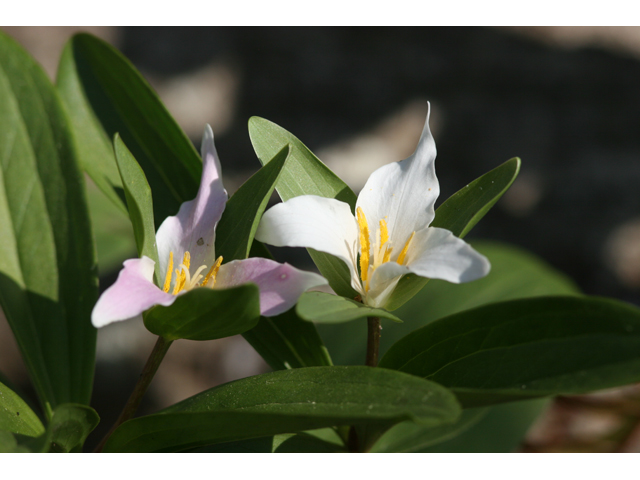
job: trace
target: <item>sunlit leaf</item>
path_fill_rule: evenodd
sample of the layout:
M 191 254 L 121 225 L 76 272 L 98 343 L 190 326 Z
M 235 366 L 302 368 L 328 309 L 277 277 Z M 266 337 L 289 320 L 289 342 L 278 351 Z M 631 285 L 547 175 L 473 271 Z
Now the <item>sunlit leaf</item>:
M 284 201 L 300 195 L 316 195 L 329 198 L 335 198 L 349 204 L 353 210 L 355 206 L 356 197 L 349 187 L 313 154 L 304 144 L 288 131 L 269 121 L 259 117 L 252 117 L 249 121 L 249 132 L 252 143 L 258 157 L 263 164 L 268 163 L 275 154 L 287 144 L 291 146 L 290 158 L 276 185 L 277 192 Z M 357 294 L 350 285 L 350 273 L 344 262 L 330 255 L 311 249 L 307 249 L 315 264 L 337 294 L 353 299 Z
M 16 338 L 46 415 L 50 416 L 55 405 L 68 402 L 89 403 L 92 388 L 96 335 L 89 318 L 98 293 L 95 253 L 86 204 L 84 181 L 77 164 L 69 126 L 54 89 L 46 75 L 30 56 L 10 38 L 0 32 L 0 122 L 3 126 L 0 133 L 0 303 Z
M 235 441 L 338 425 L 389 425 L 404 420 L 411 420 L 429 426 L 453 422 L 460 413 L 459 406 L 450 392 L 437 384 L 389 370 L 366 367 L 315 367 L 280 371 L 251 377 L 226 384 L 201 393 L 156 414 L 131 420 L 120 426 L 106 444 L 105 451 L 180 451 L 203 445 Z
M 341 323 L 369 317 L 376 317 L 385 318 L 401 324 L 402 320 L 385 310 L 367 306 L 359 302 L 332 294 L 321 292 L 307 292 L 301 296 L 296 307 L 296 311 L 300 317 L 306 320 L 326 324 Z

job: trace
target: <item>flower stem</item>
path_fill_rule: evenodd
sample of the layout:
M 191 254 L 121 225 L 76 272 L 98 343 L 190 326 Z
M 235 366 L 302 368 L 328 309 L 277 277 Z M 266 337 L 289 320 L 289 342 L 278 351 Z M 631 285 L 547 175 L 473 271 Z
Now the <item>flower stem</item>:
M 149 357 L 129 398 L 119 417 L 94 451 L 94 453 L 101 452 L 106 442 L 116 428 L 135 414 L 159 366 L 173 341 L 174 340 L 168 340 L 160 336 L 157 341 Z
M 367 349 L 366 364 L 367 366 L 376 367 L 378 363 L 380 335 L 381 326 L 379 317 L 368 317 L 368 330 Z

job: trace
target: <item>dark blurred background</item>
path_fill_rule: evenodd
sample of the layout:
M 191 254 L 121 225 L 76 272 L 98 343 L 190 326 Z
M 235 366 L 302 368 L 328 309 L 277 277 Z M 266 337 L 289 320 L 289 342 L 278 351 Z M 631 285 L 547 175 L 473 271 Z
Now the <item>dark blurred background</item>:
M 375 167 L 408 157 L 417 143 L 429 102 L 432 106 L 431 123 L 438 149 L 437 169 L 442 200 L 482 174 L 516 155 L 523 160 L 521 173 L 511 189 L 469 237 L 511 242 L 536 254 L 573 279 L 585 293 L 609 296 L 640 304 L 640 27 L 448 28 L 227 28 L 3 27 L 39 60 L 53 79 L 62 45 L 77 31 L 93 32 L 121 50 L 154 86 L 173 115 L 198 147 L 204 123 L 212 124 L 230 194 L 259 166 L 248 137 L 247 120 L 254 115 L 265 117 L 291 131 L 357 191 Z M 176 342 L 161 369 L 145 408 L 150 410 L 167 405 L 216 384 L 268 369 L 262 361 L 240 337 L 211 342 Z M 122 324 L 100 330 L 95 400 L 97 410 L 121 407 L 154 341 L 141 325 Z M 133 255 L 134 247 L 129 225 L 90 188 L 104 289 L 113 280 L 122 260 Z M 0 370 L 17 383 L 25 385 L 26 377 L 5 322 L 0 324 Z

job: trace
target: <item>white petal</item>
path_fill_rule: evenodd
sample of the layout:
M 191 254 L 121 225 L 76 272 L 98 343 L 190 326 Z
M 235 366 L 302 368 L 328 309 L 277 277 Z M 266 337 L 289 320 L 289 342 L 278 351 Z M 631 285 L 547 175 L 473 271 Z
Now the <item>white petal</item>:
M 219 288 L 240 285 L 250 282 L 255 283 L 260 289 L 260 305 L 261 315 L 269 317 L 280 314 L 294 306 L 297 302 L 300 295 L 310 288 L 327 284 L 326 279 L 317 274 L 296 269 L 288 264 L 281 264 L 270 259 L 258 258 L 248 258 L 250 259 L 232 261 L 221 266 L 216 279 L 215 288 Z
M 416 232 L 410 246 L 406 259 L 406 266 L 414 273 L 423 277 L 442 279 L 454 283 L 462 283 L 472 281 L 486 276 L 490 270 L 490 264 L 487 258 L 477 252 L 468 244 L 445 229 L 430 227 Z
M 215 260 L 215 228 L 223 213 L 228 197 L 222 183 L 220 164 L 214 144 L 212 128 L 208 124 L 205 128 L 202 143 L 203 172 L 198 193 L 195 199 L 182 204 L 177 215 L 166 218 L 159 228 L 156 235 L 160 267 L 160 279 L 165 277 L 170 252 L 174 253 L 174 269 L 181 263 L 185 251 L 189 251 L 191 256 L 191 265 L 196 268 L 202 265 L 211 266 Z
M 409 267 L 394 262 L 389 262 L 379 266 L 372 274 L 369 284 L 369 289 L 366 294 L 365 303 L 370 306 L 384 308 L 402 275 L 410 273 Z
M 362 208 L 369 224 L 371 234 L 374 235 L 380 220 L 385 219 L 388 226 L 391 243 L 396 256 L 413 232 L 429 226 L 434 217 L 434 205 L 439 193 L 439 185 L 435 172 L 436 147 L 428 125 L 428 116 L 416 150 L 413 155 L 402 161 L 388 164 L 373 172 L 358 197 L 357 206 Z
M 256 234 L 256 239 L 265 243 L 276 246 L 307 247 L 336 256 L 345 262 L 350 269 L 352 286 L 358 291 L 362 291 L 356 266 L 357 258 L 358 226 L 348 204 L 332 199 L 310 195 L 306 195 L 293 198 L 283 203 L 275 205 L 264 214 Z
M 98 300 L 92 312 L 92 323 L 97 329 L 111 323 L 138 317 L 141 313 L 155 305 L 169 306 L 175 301 L 176 297 L 161 290 L 152 282 L 155 262 L 148 257 L 144 256 L 140 259 L 131 259 L 124 262 L 124 267 L 120 272 L 116 281 L 112 286 L 105 290 Z

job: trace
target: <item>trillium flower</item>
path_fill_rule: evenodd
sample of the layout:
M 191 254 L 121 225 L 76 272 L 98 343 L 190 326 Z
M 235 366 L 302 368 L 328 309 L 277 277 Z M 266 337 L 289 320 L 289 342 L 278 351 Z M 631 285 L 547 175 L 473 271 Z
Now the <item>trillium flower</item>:
M 182 204 L 177 215 L 166 218 L 157 231 L 156 237 L 159 265 L 147 257 L 126 260 L 116 282 L 101 295 L 92 312 L 92 324 L 99 328 L 114 322 L 138 317 L 146 310 L 156 305 L 170 306 L 178 296 L 195 288 L 225 288 L 252 282 L 260 288 L 260 313 L 265 316 L 275 316 L 291 308 L 303 292 L 312 287 L 327 284 L 326 280 L 319 275 L 299 270 L 289 265 L 262 258 L 251 258 L 222 264 L 223 258 L 215 255 L 215 230 L 224 210 L 228 196 L 222 184 L 221 171 L 211 128 L 207 125 L 204 132 L 202 147 L 203 169 L 199 190 L 195 199 Z M 155 285 L 153 279 L 155 268 L 159 268 L 159 277 L 165 279 L 162 289 Z
M 448 230 L 429 226 L 435 217 L 434 205 L 439 193 L 439 186 L 435 171 L 436 146 L 428 126 L 428 116 L 416 151 L 405 160 L 385 165 L 372 173 L 358 197 L 355 217 L 348 204 L 334 199 L 310 195 L 295 197 L 273 207 L 264 214 L 256 235 L 260 241 L 276 246 L 307 247 L 339 257 L 349 267 L 352 287 L 357 291 L 364 303 L 370 306 L 385 308 L 402 275 L 413 273 L 422 277 L 440 279 L 455 283 L 467 282 L 486 276 L 490 269 L 490 261 Z

